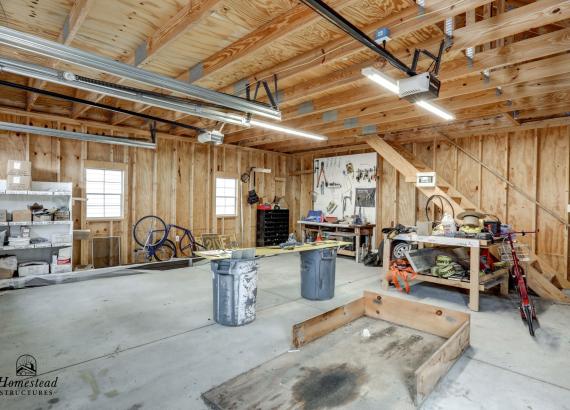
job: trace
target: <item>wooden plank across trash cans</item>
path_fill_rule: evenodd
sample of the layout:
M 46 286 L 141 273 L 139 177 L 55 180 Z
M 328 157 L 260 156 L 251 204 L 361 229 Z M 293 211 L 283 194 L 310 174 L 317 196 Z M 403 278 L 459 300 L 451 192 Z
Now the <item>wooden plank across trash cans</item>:
M 278 246 L 260 247 L 255 248 L 255 257 L 259 258 L 264 257 L 276 256 L 284 254 L 318 250 L 323 249 L 348 246 L 353 245 L 349 242 L 328 240 L 329 241 L 324 241 L 311 243 L 307 243 L 297 246 L 292 249 L 283 249 Z M 195 255 L 211 260 L 215 260 L 231 258 L 232 251 L 241 250 L 241 249 L 223 250 L 197 251 Z

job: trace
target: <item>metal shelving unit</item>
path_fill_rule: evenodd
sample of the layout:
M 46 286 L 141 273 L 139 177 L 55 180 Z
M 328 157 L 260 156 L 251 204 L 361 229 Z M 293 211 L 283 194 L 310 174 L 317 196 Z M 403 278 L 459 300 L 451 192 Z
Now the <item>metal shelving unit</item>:
M 66 206 L 70 212 L 69 220 L 57 221 L 36 221 L 0 222 L 0 231 L 5 230 L 9 235 L 10 229 L 25 226 L 30 227 L 30 238 L 42 237 L 48 241 L 22 246 L 15 246 L 0 244 L 0 256 L 7 255 L 13 255 L 17 257 L 19 263 L 33 261 L 41 261 L 51 264 L 53 255 L 61 248 L 72 247 L 73 222 L 72 209 L 72 183 L 32 181 L 32 190 L 20 191 L 14 191 L 6 190 L 6 180 L 0 180 L 0 209 L 6 209 L 9 213 L 18 209 L 25 209 L 30 205 L 37 202 L 47 208 Z M 54 242 L 54 237 L 59 236 L 68 237 L 68 240 Z M 9 281 L 14 279 L 3 279 Z

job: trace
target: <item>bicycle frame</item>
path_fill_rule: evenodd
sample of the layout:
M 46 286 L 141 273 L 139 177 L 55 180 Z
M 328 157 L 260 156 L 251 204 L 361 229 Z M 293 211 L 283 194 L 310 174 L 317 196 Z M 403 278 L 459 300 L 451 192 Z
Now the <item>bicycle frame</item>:
M 176 231 L 183 231 L 183 235 L 176 235 L 176 243 L 181 243 L 183 238 L 187 237 L 189 240 L 189 244 L 183 247 L 179 245 L 180 251 L 184 251 L 190 248 L 193 250 L 195 250 L 196 245 L 201 245 L 197 243 L 191 231 L 186 228 L 173 224 L 167 224 L 165 232 L 162 239 L 155 245 L 149 245 L 150 239 L 154 233 L 162 231 L 158 230 L 149 231 L 145 247 L 148 257 L 151 258 L 155 255 L 157 249 L 161 247 L 166 241 L 170 235 L 171 230 L 173 229 Z
M 526 285 L 526 282 L 522 273 L 522 268 L 520 265 L 520 261 L 516 252 L 513 239 L 513 234 L 520 233 L 524 236 L 527 232 L 512 232 L 506 234 L 506 238 L 509 243 L 511 249 L 511 253 L 513 260 L 513 265 L 512 269 L 514 273 L 513 277 L 514 276 L 517 282 L 517 285 L 523 306 L 527 306 L 530 305 L 530 302 Z

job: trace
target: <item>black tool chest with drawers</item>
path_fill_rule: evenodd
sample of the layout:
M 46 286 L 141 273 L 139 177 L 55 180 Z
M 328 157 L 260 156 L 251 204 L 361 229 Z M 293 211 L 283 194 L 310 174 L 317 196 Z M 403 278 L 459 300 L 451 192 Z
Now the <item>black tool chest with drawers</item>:
M 273 246 L 287 241 L 289 230 L 289 210 L 285 209 L 281 209 L 277 210 L 257 210 L 256 246 Z

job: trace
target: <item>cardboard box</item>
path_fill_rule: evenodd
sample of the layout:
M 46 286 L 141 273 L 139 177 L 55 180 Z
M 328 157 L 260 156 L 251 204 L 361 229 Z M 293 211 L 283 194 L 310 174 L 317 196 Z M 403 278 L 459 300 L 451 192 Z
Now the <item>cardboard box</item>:
M 7 175 L 22 176 L 31 176 L 31 161 L 9 160 L 7 166 Z
M 8 220 L 8 213 L 6 209 L 0 209 L 0 222 L 7 222 Z
M 66 233 L 55 233 L 51 235 L 51 241 L 53 245 L 66 244 L 72 243 L 73 239 L 73 238 L 72 234 Z M 66 259 L 71 257 L 71 255 L 67 256 L 61 258 Z M 64 248 L 62 249 L 66 249 L 68 248 Z
M 11 191 L 26 191 L 31 189 L 31 176 L 9 175 L 8 174 L 6 184 L 6 190 Z
M 0 257 L 0 279 L 7 279 L 12 278 L 17 268 L 17 258 L 14 256 L 9 256 L 5 257 Z
M 18 275 L 21 277 L 25 276 L 38 275 L 44 275 L 50 273 L 50 267 L 48 263 L 44 262 L 37 262 L 39 263 L 20 264 L 18 268 Z
M 23 210 L 13 210 L 12 213 L 12 221 L 15 222 L 31 222 L 32 218 L 32 215 L 30 210 L 26 209 L 21 209 Z
M 70 220 L 70 212 L 68 211 L 57 210 L 54 214 L 54 220 L 57 221 L 66 221 Z
M 33 221 L 38 222 L 47 222 L 52 221 L 52 215 L 50 214 L 44 214 L 40 215 L 33 215 Z

